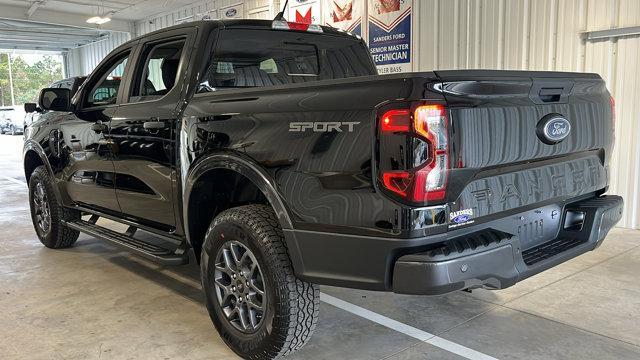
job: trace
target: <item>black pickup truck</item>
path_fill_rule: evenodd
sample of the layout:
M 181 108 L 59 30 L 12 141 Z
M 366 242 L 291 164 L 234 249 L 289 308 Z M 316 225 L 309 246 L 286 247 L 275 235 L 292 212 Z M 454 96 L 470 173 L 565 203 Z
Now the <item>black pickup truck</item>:
M 71 246 L 82 232 L 100 238 L 161 264 L 181 265 L 192 259 L 200 264 L 203 288 L 210 317 L 224 340 L 236 353 L 248 359 L 269 359 L 289 354 L 305 345 L 317 325 L 320 284 L 410 294 L 432 295 L 477 288 L 501 289 L 598 247 L 621 216 L 623 199 L 606 195 L 613 142 L 613 103 L 602 79 L 596 74 L 504 71 L 440 71 L 379 76 L 363 39 L 332 28 L 275 21 L 242 20 L 190 22 L 143 36 L 118 47 L 90 75 L 72 99 L 68 89 L 43 89 L 40 100 L 41 118 L 27 129 L 24 151 L 24 172 L 29 183 L 32 220 L 42 244 L 53 249 Z M 126 232 L 116 232 L 96 223 L 102 217 L 130 226 Z

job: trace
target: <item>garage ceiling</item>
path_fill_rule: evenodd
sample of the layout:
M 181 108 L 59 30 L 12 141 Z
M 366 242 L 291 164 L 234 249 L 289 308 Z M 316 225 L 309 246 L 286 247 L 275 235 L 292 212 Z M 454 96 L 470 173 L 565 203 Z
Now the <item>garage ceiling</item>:
M 108 13 L 113 13 L 112 18 L 115 19 L 131 21 L 140 20 L 155 14 L 170 10 L 176 9 L 194 2 L 196 0 L 112 0 L 106 1 L 84 0 L 0 0 L 0 5 L 23 7 L 26 11 L 30 11 L 34 13 L 44 10 L 69 13 L 72 14 L 81 14 L 87 17 L 91 15 L 104 15 Z
M 106 1 L 84 0 L 0 0 L 0 49 L 7 50 L 24 50 L 63 51 L 99 40 L 113 31 L 130 32 L 132 22 L 146 18 L 162 12 L 174 10 L 194 2 L 194 0 L 112 0 Z M 87 19 L 94 16 L 111 16 L 112 21 L 100 26 L 86 23 Z
M 54 25 L 36 22 L 17 20 L 0 19 L 0 48 L 5 49 L 35 50 L 52 51 L 63 51 L 72 48 L 90 43 L 98 40 L 103 36 L 107 35 L 107 31 L 95 29 L 89 29 L 59 25 Z

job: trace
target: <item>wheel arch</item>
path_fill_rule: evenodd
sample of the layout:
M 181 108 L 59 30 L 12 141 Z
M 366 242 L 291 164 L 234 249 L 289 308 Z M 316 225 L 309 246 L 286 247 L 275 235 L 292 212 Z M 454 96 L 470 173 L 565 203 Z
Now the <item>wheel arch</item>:
M 189 171 L 183 183 L 183 219 L 186 237 L 199 262 L 200 252 L 206 231 L 212 219 L 221 212 L 229 208 L 254 203 L 262 203 L 270 206 L 274 211 L 282 229 L 293 229 L 289 210 L 282 198 L 278 193 L 275 182 L 265 169 L 242 155 L 225 153 L 206 156 L 198 161 Z
M 50 175 L 53 175 L 53 172 L 47 157 L 44 152 L 42 148 L 39 144 L 32 140 L 27 140 L 24 145 L 23 150 L 23 163 L 26 181 L 29 182 L 30 177 L 33 172 L 38 166 L 45 165 L 47 170 Z

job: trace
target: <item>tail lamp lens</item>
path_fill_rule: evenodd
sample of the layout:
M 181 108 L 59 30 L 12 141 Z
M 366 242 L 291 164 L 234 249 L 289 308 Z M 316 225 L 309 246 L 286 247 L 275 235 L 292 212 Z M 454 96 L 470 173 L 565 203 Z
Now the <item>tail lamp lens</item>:
M 382 173 L 383 184 L 385 188 L 402 197 L 413 202 L 431 202 L 444 200 L 446 195 L 446 186 L 449 167 L 448 148 L 447 114 L 444 105 L 422 105 L 415 108 L 412 112 L 408 110 L 392 110 L 385 113 L 381 119 L 382 136 L 388 135 L 389 132 L 395 133 L 399 132 L 415 137 L 427 143 L 429 156 L 424 162 L 411 169 L 388 171 Z
M 409 172 L 403 171 L 392 171 L 383 173 L 383 181 L 385 188 L 403 197 L 406 197 L 411 188 L 411 181 L 412 176 Z
M 385 113 L 382 118 L 381 128 L 383 132 L 409 132 L 411 123 L 411 114 L 410 110 L 404 109 L 400 109 L 398 110 L 391 110 Z
M 430 163 L 427 164 L 416 173 L 416 182 L 413 196 L 413 200 L 419 202 L 444 200 L 446 193 L 446 184 L 448 172 L 448 138 L 446 108 L 441 105 L 425 105 L 416 108 L 414 116 L 414 125 L 416 133 L 426 139 L 430 145 L 433 156 Z

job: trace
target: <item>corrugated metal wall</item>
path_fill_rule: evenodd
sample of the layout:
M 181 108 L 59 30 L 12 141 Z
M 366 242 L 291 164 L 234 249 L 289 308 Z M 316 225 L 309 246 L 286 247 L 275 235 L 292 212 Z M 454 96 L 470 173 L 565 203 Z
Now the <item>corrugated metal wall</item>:
M 580 32 L 640 25 L 640 1 L 635 0 L 415 0 L 417 17 L 414 24 L 416 57 L 415 70 L 475 68 L 535 70 L 581 71 L 599 73 L 605 80 L 617 103 L 616 146 L 611 165 L 611 193 L 623 195 L 626 202 L 626 210 L 620 226 L 640 229 L 640 36 L 594 41 L 583 41 Z
M 244 3 L 244 18 L 255 19 L 264 19 L 273 18 L 272 1 L 268 0 L 250 0 L 246 1 L 232 0 L 210 0 L 206 1 L 200 1 L 172 12 L 161 14 L 135 23 L 135 32 L 137 36 L 141 35 L 186 21 L 201 20 L 203 15 L 207 15 L 213 19 L 220 18 L 219 9 L 228 6 Z
M 66 74 L 69 77 L 87 75 L 114 49 L 131 38 L 130 33 L 116 32 L 112 32 L 102 40 L 70 50 L 64 54 Z

